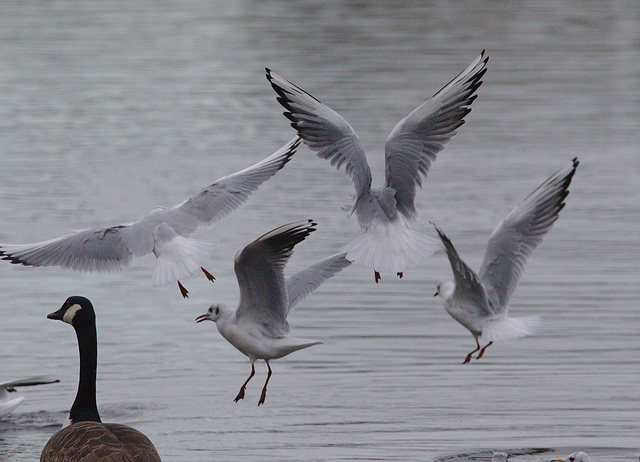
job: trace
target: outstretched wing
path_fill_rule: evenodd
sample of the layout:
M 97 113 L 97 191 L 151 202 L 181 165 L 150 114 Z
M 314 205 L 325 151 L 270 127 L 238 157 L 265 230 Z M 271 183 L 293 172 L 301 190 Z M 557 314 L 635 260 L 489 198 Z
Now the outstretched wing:
M 315 231 L 316 224 L 311 220 L 305 220 L 284 225 L 267 233 L 245 247 L 235 258 L 235 270 L 240 290 L 240 302 L 236 314 L 238 321 L 249 320 L 260 326 L 263 334 L 276 338 L 285 335 L 289 329 L 286 318 L 289 306 L 284 276 L 284 269 L 293 252 L 294 247 L 305 239 L 311 232 Z
M 479 274 L 480 279 L 487 287 L 492 298 L 497 297 L 499 311 L 506 311 L 511 296 L 517 286 L 527 258 L 541 241 L 559 216 L 559 212 L 565 205 L 564 201 L 569 193 L 568 189 L 579 162 L 575 157 L 570 165 L 556 172 L 534 191 L 520 204 L 511 211 L 492 233 Z
M 13 381 L 5 382 L 0 383 L 0 389 L 11 389 L 17 387 L 34 386 L 38 385 L 55 383 L 61 381 L 58 379 L 54 379 L 50 377 L 46 376 L 37 376 Z
M 28 266 L 57 266 L 78 271 L 101 272 L 121 270 L 129 266 L 134 256 L 141 256 L 151 252 L 156 245 L 165 245 L 171 239 L 161 239 L 159 243 L 155 242 L 159 231 L 165 229 L 172 235 L 186 237 L 202 226 L 210 226 L 234 210 L 248 198 L 260 185 L 278 172 L 290 159 L 299 145 L 300 139 L 296 137 L 276 152 L 254 165 L 236 173 L 223 177 L 177 207 L 167 210 L 156 210 L 139 221 L 132 224 L 93 228 L 69 234 L 42 242 L 23 244 L 0 244 L 0 258 Z M 175 280 L 177 276 L 172 273 L 166 280 Z M 185 258 L 184 250 L 176 249 L 176 253 L 183 252 L 180 258 Z M 192 274 L 191 268 L 179 274 Z M 193 241 L 191 249 L 198 245 Z
M 445 248 L 446 253 L 450 262 L 454 277 L 455 287 L 455 298 L 463 305 L 467 307 L 473 307 L 479 311 L 481 315 L 486 316 L 491 314 L 485 289 L 481 281 L 474 271 L 470 269 L 466 263 L 461 259 L 453 245 L 449 239 L 435 224 L 434 226 Z
M 477 96 L 475 92 L 482 83 L 481 79 L 485 72 L 488 59 L 483 51 L 469 66 L 438 92 L 428 101 L 421 105 L 398 123 L 387 139 L 385 149 L 386 175 L 386 185 L 394 189 L 398 211 L 408 218 L 413 218 L 416 213 L 414 202 L 416 185 L 421 186 L 422 176 L 426 177 L 432 162 L 461 125 L 465 122 L 464 118 L 471 110 L 470 106 Z
M 15 264 L 21 264 L 27 266 L 56 266 L 77 271 L 96 272 L 116 271 L 121 270 L 130 265 L 134 254 L 129 246 L 129 239 L 130 227 L 125 225 L 98 227 L 80 231 L 42 242 L 25 244 L 0 244 L 0 258 Z M 149 253 L 153 246 L 148 249 Z
M 291 122 L 292 126 L 310 149 L 317 152 L 318 157 L 328 160 L 339 169 L 344 164 L 347 175 L 353 179 L 357 196 L 367 193 L 371 186 L 371 171 L 366 159 L 364 150 L 356 133 L 343 117 L 308 93 L 270 70 L 266 69 L 267 78 L 278 95 L 277 101 L 285 108 L 284 114 Z
M 300 144 L 300 138 L 295 137 L 277 151 L 261 161 L 245 169 L 223 177 L 200 191 L 197 195 L 190 198 L 169 212 L 175 211 L 177 221 L 181 223 L 189 223 L 189 218 L 194 219 L 192 233 L 197 227 L 212 226 L 239 207 L 260 185 L 272 177 L 289 162 Z M 175 229 L 180 230 L 177 224 Z
M 298 303 L 315 290 L 325 281 L 351 264 L 351 261 L 346 259 L 346 253 L 342 253 L 333 255 L 318 262 L 299 272 L 287 279 L 286 284 L 286 289 L 288 296 L 288 307 L 287 312 L 290 312 Z

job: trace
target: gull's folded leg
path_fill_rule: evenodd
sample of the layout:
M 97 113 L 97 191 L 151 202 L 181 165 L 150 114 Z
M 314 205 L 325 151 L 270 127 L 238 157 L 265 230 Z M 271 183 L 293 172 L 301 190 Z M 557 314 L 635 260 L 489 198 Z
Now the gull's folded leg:
M 183 298 L 188 298 L 188 294 L 189 294 L 188 290 L 179 282 L 181 281 L 177 281 L 178 286 Z
M 202 266 L 201 269 L 203 272 L 205 276 L 208 280 L 212 282 L 215 281 L 215 277 L 205 269 Z
M 381 277 L 378 271 L 374 270 L 374 277 L 375 283 L 378 283 L 381 278 Z
M 488 348 L 491 344 L 492 346 L 493 341 L 490 341 L 489 343 L 480 350 L 480 352 L 477 357 L 476 360 L 480 359 L 483 355 L 487 347 Z

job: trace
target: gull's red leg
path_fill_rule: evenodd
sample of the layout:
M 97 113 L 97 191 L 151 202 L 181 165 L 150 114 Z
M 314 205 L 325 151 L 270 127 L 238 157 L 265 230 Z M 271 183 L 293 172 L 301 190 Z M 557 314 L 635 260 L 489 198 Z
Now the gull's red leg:
M 374 270 L 374 278 L 376 283 L 378 283 L 381 278 L 381 277 L 378 271 Z
M 487 347 L 488 348 L 494 342 L 490 341 L 489 343 L 480 350 L 480 352 L 477 357 L 476 360 L 480 359 L 483 355 Z
M 184 298 L 188 298 L 188 294 L 189 294 L 188 290 L 179 282 L 181 281 L 177 281 L 178 286 L 181 293 Z
M 215 277 L 205 269 L 202 266 L 201 269 L 203 272 L 205 276 L 208 280 L 212 282 L 215 281 Z
M 403 272 L 397 272 L 397 278 L 398 276 L 401 280 L 403 277 Z
M 465 360 L 464 360 L 463 364 L 470 362 L 472 355 L 476 352 L 481 349 L 480 345 L 477 338 L 476 337 L 477 348 L 472 351 L 467 355 Z
M 260 399 L 258 403 L 258 407 L 259 406 L 265 402 L 267 389 L 267 385 L 272 374 L 272 370 L 270 368 L 269 362 L 265 361 L 267 365 L 268 369 L 268 373 L 267 378 L 263 387 Z
M 245 392 L 246 387 L 248 383 L 255 374 L 255 368 L 253 362 L 252 364 L 252 368 L 250 376 L 248 378 L 241 387 L 238 394 L 234 400 L 234 402 L 238 402 L 240 400 L 244 398 Z

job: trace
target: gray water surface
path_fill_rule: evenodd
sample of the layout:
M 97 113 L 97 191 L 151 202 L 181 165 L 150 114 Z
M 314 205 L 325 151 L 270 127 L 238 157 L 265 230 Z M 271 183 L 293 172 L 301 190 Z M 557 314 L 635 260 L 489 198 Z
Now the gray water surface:
M 217 241 L 216 255 L 206 266 L 218 279 L 213 285 L 200 276 L 183 280 L 192 297 L 184 301 L 175 286 L 152 287 L 153 256 L 139 259 L 123 274 L 82 274 L 55 268 L 25 268 L 1 262 L 0 381 L 42 374 L 57 376 L 61 383 L 20 391 L 27 401 L 0 423 L 0 461 L 33 461 L 64 418 L 76 393 L 78 364 L 76 339 L 70 327 L 45 319 L 72 294 L 86 295 L 96 306 L 99 342 L 98 403 L 103 419 L 132 425 L 148 435 L 166 461 L 259 460 L 489 460 L 491 450 L 509 450 L 513 461 L 543 461 L 586 448 L 596 462 L 635 460 L 640 452 L 640 230 L 640 6 L 634 1 L 389 2 L 233 1 L 124 2 L 6 1 L 0 19 L 0 242 L 19 243 L 49 239 L 76 229 L 134 221 L 158 205 L 173 206 L 223 175 L 244 168 L 278 149 L 293 134 L 263 74 L 267 66 L 303 87 L 346 117 L 363 140 L 378 185 L 384 180 L 383 144 L 394 124 L 449 81 L 484 48 L 490 56 L 489 68 L 467 121 L 434 163 L 416 202 L 421 217 L 413 228 L 434 236 L 430 219 L 445 230 L 471 268 L 478 268 L 489 235 L 498 222 L 548 176 L 577 156 L 581 161 L 560 219 L 529 261 L 511 306 L 513 316 L 541 315 L 542 325 L 534 336 L 491 346 L 481 361 L 459 364 L 475 345 L 470 333 L 448 316 L 434 295 L 436 283 L 452 276 L 446 256 L 437 254 L 399 280 L 387 275 L 375 286 L 371 270 L 353 266 L 326 283 L 290 315 L 291 335 L 321 339 L 325 343 L 274 362 L 266 405 L 256 406 L 267 368 L 261 363 L 242 403 L 232 401 L 250 371 L 249 361 L 220 337 L 212 323 L 193 323 L 214 301 L 238 302 L 233 263 L 235 252 L 269 229 L 297 219 L 314 218 L 319 230 L 298 246 L 287 270 L 292 273 L 330 254 L 360 234 L 357 223 L 340 210 L 354 190 L 349 179 L 302 147 L 288 166 L 218 227 L 197 235 Z

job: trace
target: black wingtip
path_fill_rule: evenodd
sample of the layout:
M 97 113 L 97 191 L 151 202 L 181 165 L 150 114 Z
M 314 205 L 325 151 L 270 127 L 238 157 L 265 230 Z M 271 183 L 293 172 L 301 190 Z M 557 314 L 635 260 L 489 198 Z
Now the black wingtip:
M 34 265 L 30 263 L 20 259 L 20 258 L 13 255 L 9 254 L 4 251 L 0 250 L 0 260 L 3 260 L 8 261 L 12 264 L 26 266 L 34 266 Z
M 449 240 L 442 230 L 432 221 L 430 221 L 437 233 L 442 241 L 447 240 L 447 241 Z
M 300 145 L 301 141 L 302 141 L 300 137 L 298 135 L 293 141 L 289 141 L 291 144 L 280 164 L 278 170 L 279 170 L 283 169 L 286 164 L 290 161 Z

